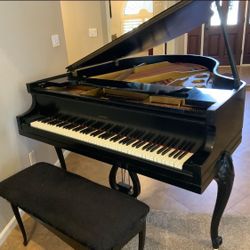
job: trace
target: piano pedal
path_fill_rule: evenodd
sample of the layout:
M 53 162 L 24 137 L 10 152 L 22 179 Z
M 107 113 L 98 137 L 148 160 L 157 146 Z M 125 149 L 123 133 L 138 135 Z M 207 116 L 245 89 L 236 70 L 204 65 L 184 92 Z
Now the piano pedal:
M 127 194 L 131 194 L 132 190 L 132 186 L 128 184 L 123 182 L 120 182 L 116 185 L 118 186 L 118 190 L 123 193 Z
M 118 182 L 116 176 L 117 178 L 117 173 L 119 168 L 120 170 L 120 167 L 116 165 L 113 165 L 109 174 L 109 183 L 111 188 L 115 190 L 119 191 L 134 197 L 136 198 L 140 193 L 141 189 L 140 182 L 138 177 L 136 173 L 133 172 L 128 170 L 129 177 L 130 177 L 132 181 L 132 185 L 128 184 L 123 181 Z

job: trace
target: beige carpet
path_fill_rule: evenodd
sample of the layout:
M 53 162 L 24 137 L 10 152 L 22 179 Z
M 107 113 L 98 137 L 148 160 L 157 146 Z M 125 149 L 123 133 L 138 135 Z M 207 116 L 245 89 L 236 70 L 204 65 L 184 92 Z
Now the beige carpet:
M 168 249 L 175 250 L 203 250 L 212 249 L 209 236 L 210 216 L 206 215 L 191 214 L 183 215 L 175 213 L 170 214 L 165 212 L 157 211 L 151 211 L 148 217 L 147 228 L 147 234 L 145 250 L 164 250 Z M 27 217 L 25 219 L 25 226 L 29 235 L 31 235 L 31 239 L 27 247 L 23 246 L 20 232 L 18 228 L 15 228 L 4 244 L 0 248 L 2 250 L 52 250 L 68 250 L 72 249 L 55 236 L 49 232 L 44 227 L 39 224 L 34 222 L 31 218 Z M 223 250 L 250 250 L 250 217 L 243 217 L 239 216 L 225 215 L 221 224 L 220 231 L 223 236 L 224 242 L 220 249 Z M 124 250 L 137 250 L 137 237 L 124 247 Z

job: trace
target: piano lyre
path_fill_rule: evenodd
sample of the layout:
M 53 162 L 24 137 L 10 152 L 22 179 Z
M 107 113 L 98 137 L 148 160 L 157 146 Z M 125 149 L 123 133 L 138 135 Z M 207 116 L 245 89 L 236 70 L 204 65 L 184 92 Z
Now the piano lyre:
M 116 184 L 115 178 L 118 167 L 128 170 L 134 183 L 134 190 L 129 190 L 130 194 L 136 196 L 141 192 L 137 173 L 201 194 L 214 179 L 218 184 L 218 194 L 211 225 L 211 236 L 213 247 L 218 248 L 223 240 L 218 234 L 219 223 L 231 191 L 234 177 L 234 173 L 231 155 L 240 143 L 243 120 L 245 93 L 245 83 L 239 80 L 229 47 L 228 51 L 232 64 L 234 78 L 222 76 L 217 71 L 219 63 L 214 58 L 196 55 L 167 55 L 123 58 L 126 56 L 161 44 L 189 31 L 207 21 L 211 14 L 209 1 L 182 1 L 156 16 L 136 29 L 115 40 L 68 67 L 68 73 L 27 84 L 27 88 L 33 99 L 32 107 L 25 113 L 17 117 L 20 134 L 55 146 L 62 165 L 66 166 L 62 157 L 61 149 L 65 149 L 94 158 L 113 165 L 110 175 L 111 188 L 128 191 L 127 187 Z

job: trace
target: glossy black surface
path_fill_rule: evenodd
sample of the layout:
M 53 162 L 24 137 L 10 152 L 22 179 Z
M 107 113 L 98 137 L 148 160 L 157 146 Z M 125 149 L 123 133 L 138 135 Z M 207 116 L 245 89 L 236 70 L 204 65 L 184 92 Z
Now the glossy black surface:
M 150 19 L 138 27 L 116 39 L 71 65 L 66 68 L 71 71 L 84 67 L 112 60 L 116 60 L 129 55 L 130 54 L 146 50 L 163 43 L 175 38 L 182 34 L 186 33 L 199 26 L 203 23 L 208 21 L 212 13 L 210 7 L 212 1 L 181 1 L 173 6 Z
M 17 118 L 20 134 L 51 144 L 58 148 L 63 148 L 107 162 L 113 165 L 118 165 L 131 171 L 137 172 L 165 182 L 199 193 L 203 192 L 217 174 L 216 163 L 224 151 L 232 153 L 240 142 L 243 118 L 245 94 L 245 85 L 242 81 L 239 89 L 234 89 L 234 79 L 223 76 L 217 73 L 218 62 L 212 58 L 194 55 L 168 55 L 127 58 L 121 59 L 120 57 L 147 47 L 148 44 L 152 46 L 186 32 L 193 27 L 207 20 L 210 14 L 210 2 L 198 1 L 184 1 L 157 16 L 137 29 L 68 67 L 72 72 L 27 84 L 28 90 L 32 96 L 33 102 L 30 110 Z M 158 140 L 158 136 L 165 138 L 171 138 L 178 141 L 180 148 L 182 143 L 187 142 L 186 149 L 194 143 L 194 154 L 184 165 L 182 170 L 171 167 L 153 163 L 135 156 L 127 155 L 118 152 L 114 149 L 107 149 L 69 138 L 31 127 L 29 123 L 41 117 L 56 116 L 60 114 L 84 120 L 88 120 L 95 123 L 121 127 L 125 129 L 153 134 L 154 138 L 148 145 L 144 145 L 146 151 L 157 150 L 154 140 Z M 137 65 L 157 63 L 165 61 L 176 63 L 193 63 L 206 67 L 212 76 L 212 85 L 203 89 L 164 86 L 160 84 L 129 83 L 120 81 L 97 79 L 91 78 L 94 76 L 125 69 L 132 68 Z M 71 87 L 82 86 L 101 89 L 125 91 L 142 94 L 183 99 L 191 108 L 186 109 L 175 106 L 155 105 L 138 100 L 114 97 L 81 95 L 70 92 Z M 124 140 L 123 144 L 135 143 L 137 147 L 141 147 L 141 143 Z M 92 133 L 94 129 L 90 127 L 80 132 Z M 167 154 L 168 148 L 161 150 L 161 154 Z M 189 18 L 194 11 L 196 18 Z M 116 50 L 122 45 L 125 50 Z M 108 133 L 104 136 L 108 138 L 113 134 Z M 81 68 L 91 63 L 89 67 Z M 179 153 L 178 158 L 183 153 Z

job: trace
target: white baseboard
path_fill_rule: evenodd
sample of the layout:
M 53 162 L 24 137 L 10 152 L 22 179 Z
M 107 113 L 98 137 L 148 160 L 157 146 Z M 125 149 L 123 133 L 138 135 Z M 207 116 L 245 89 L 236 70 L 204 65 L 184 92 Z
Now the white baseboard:
M 9 235 L 15 227 L 17 224 L 17 222 L 14 216 L 13 216 L 9 222 L 5 227 L 0 234 L 0 247 L 3 244 Z M 23 212 L 20 208 L 19 211 L 21 216 L 25 215 L 24 214 L 24 210 Z
M 0 233 L 0 248 L 1 246 L 5 241 L 11 232 L 15 227 L 17 224 L 15 217 L 13 216 L 9 222 L 5 227 Z M 65 158 L 69 155 L 70 151 L 66 150 L 63 151 L 64 158 Z M 25 213 L 25 212 L 20 209 L 19 209 L 21 217 L 22 215 L 22 218 Z M 59 166 L 60 166 L 60 164 L 59 160 L 57 160 L 54 165 Z

